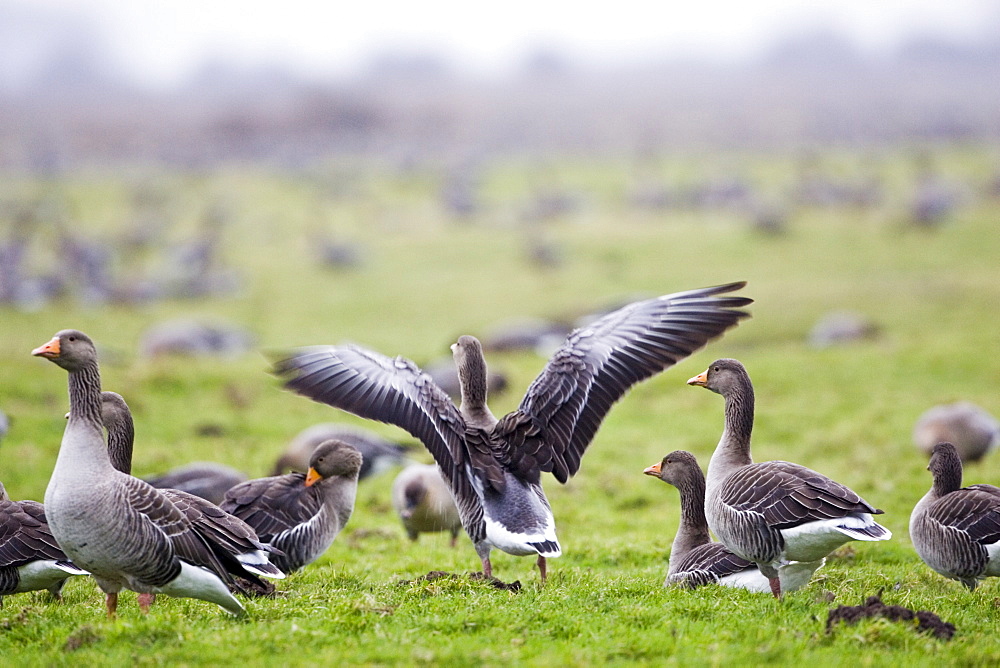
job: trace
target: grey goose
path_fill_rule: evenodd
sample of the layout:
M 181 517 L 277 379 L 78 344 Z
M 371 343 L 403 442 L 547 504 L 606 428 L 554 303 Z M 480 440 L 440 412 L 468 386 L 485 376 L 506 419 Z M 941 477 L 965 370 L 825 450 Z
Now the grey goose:
M 401 444 L 388 440 L 369 430 L 347 425 L 329 422 L 325 422 L 312 425 L 303 429 L 293 437 L 275 463 L 270 475 L 275 476 L 292 471 L 307 472 L 313 451 L 322 443 L 332 439 L 344 442 L 358 450 L 364 458 L 358 479 L 361 480 L 405 463 L 407 448 Z
M 662 461 L 646 468 L 643 472 L 676 487 L 680 496 L 680 523 L 671 548 L 664 586 L 676 585 L 694 588 L 714 583 L 724 586 L 746 589 L 755 592 L 766 593 L 771 591 L 769 580 L 753 562 L 739 557 L 721 543 L 712 541 L 705 514 L 705 478 L 694 455 L 686 451 L 675 451 L 663 457 Z M 807 584 L 818 564 L 798 564 L 780 572 L 782 591 L 793 591 Z
M 487 368 L 479 340 L 464 334 L 451 346 L 462 386 L 460 407 L 411 361 L 402 357 L 391 358 L 354 345 L 308 347 L 275 362 L 274 371 L 290 390 L 360 416 L 398 425 L 422 441 L 432 454 L 452 492 L 465 529 L 472 540 L 486 576 L 492 576 L 490 553 L 493 547 L 514 555 L 536 555 L 542 581 L 546 578 L 546 559 L 561 555 L 552 511 L 541 485 L 541 473 L 550 472 L 562 484 L 578 471 L 581 458 L 611 407 L 634 384 L 672 366 L 750 315 L 739 308 L 752 303 L 750 298 L 728 294 L 746 285 L 739 282 L 682 292 L 632 303 L 572 332 L 531 385 L 517 409 L 498 420 L 487 406 Z
M 348 521 L 353 512 L 363 455 L 353 446 L 338 440 L 328 440 L 317 447 L 312 453 L 307 474 L 298 472 L 246 481 L 227 491 L 221 507 L 227 512 L 245 521 L 255 529 L 260 539 L 283 553 L 272 556 L 272 562 L 285 573 L 291 573 L 316 560 L 327 550 Z
M 183 499 L 173 500 L 151 485 L 113 468 L 102 428 L 102 400 L 99 368 L 94 343 L 83 332 L 65 329 L 31 353 L 50 360 L 68 372 L 70 412 L 57 459 L 45 496 L 46 517 L 54 537 L 67 556 L 78 566 L 92 573 L 107 596 L 108 615 L 115 615 L 118 592 L 124 587 L 142 594 L 162 593 L 211 601 L 237 616 L 246 611 L 226 586 L 229 573 L 236 571 L 249 579 L 257 576 L 284 577 L 268 560 L 264 545 L 256 541 L 250 550 L 232 547 L 231 535 L 211 536 L 195 530 L 189 513 L 195 513 Z
M 933 406 L 920 415 L 914 425 L 912 436 L 915 446 L 929 458 L 937 444 L 944 442 L 951 442 L 963 462 L 977 462 L 1000 444 L 1000 421 L 978 406 L 968 401 L 960 401 L 953 403 Z
M 159 475 L 145 476 L 144 480 L 156 488 L 181 490 L 217 505 L 221 504 L 227 491 L 234 486 L 248 480 L 248 476 L 243 472 L 221 463 L 205 461 L 181 465 Z
M 191 490 L 168 488 L 155 485 L 177 508 L 182 510 L 190 521 L 192 531 L 201 536 L 210 544 L 217 541 L 226 551 L 236 553 L 254 553 L 261 542 L 253 529 L 242 520 L 225 512 L 214 502 Z M 104 390 L 101 394 L 102 421 L 107 432 L 108 452 L 112 467 L 125 474 L 130 474 L 135 435 L 134 420 L 128 404 L 120 394 Z M 229 563 L 236 568 L 228 568 L 225 573 L 220 573 L 231 592 L 249 595 L 268 595 L 273 593 L 273 585 L 246 571 L 242 566 Z M 153 600 L 153 594 L 139 594 L 140 607 L 146 610 Z M 271 562 L 277 556 L 277 552 L 271 552 Z M 224 497 L 225 489 L 217 494 Z M 267 568 L 272 575 L 277 571 Z
M 415 542 L 421 533 L 447 531 L 451 533 L 451 546 L 455 545 L 458 533 L 462 527 L 461 519 L 449 488 L 436 464 L 412 464 L 401 471 L 394 480 L 391 493 L 392 504 L 404 527 L 410 540 Z
M 910 516 L 909 531 L 911 540 L 919 556 L 931 569 L 948 578 L 959 581 L 972 591 L 982 578 L 1000 575 L 1000 488 L 985 483 L 962 487 L 963 464 L 954 445 L 949 443 L 940 443 L 934 447 L 928 467 L 933 479 L 932 487 L 915 506 Z
M 745 367 L 735 359 L 718 359 L 706 371 L 690 379 L 687 384 L 704 387 L 723 396 L 725 400 L 725 424 L 723 434 L 709 463 L 706 486 L 706 515 L 710 529 L 726 547 L 745 559 L 755 562 L 770 582 L 772 592 L 777 598 L 781 593 L 781 572 L 788 569 L 817 568 L 829 553 L 850 540 L 877 541 L 891 539 L 891 531 L 873 521 L 872 515 L 882 513 L 845 486 L 801 465 L 784 461 L 752 462 L 750 450 L 754 413 L 754 389 Z
M 73 575 L 86 575 L 85 571 L 72 563 L 58 545 L 49 528 L 42 504 L 34 501 L 11 501 L 2 483 L 0 483 L 0 607 L 5 595 L 46 589 L 59 601 L 61 597 L 61 591 L 67 579 Z

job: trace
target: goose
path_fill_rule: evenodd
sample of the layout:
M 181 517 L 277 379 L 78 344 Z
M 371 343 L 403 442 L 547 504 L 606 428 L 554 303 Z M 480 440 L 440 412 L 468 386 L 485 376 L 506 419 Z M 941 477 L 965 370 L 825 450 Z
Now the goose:
M 942 404 L 931 407 L 922 414 L 915 423 L 912 436 L 915 446 L 927 456 L 931 455 L 936 445 L 942 442 L 949 442 L 953 444 L 963 462 L 977 462 L 1000 444 L 1000 422 L 983 409 L 968 401 L 960 401 L 949 404 Z
M 742 282 L 667 295 L 627 305 L 570 334 L 526 392 L 518 408 L 498 420 L 487 406 L 487 368 L 479 340 L 465 334 L 451 347 L 462 385 L 459 407 L 411 361 L 402 357 L 390 358 L 354 345 L 305 347 L 275 362 L 274 372 L 290 390 L 366 418 L 395 424 L 420 439 L 432 454 L 450 488 L 465 529 L 472 540 L 486 577 L 492 577 L 491 550 L 495 548 L 516 556 L 536 555 L 542 583 L 546 577 L 546 559 L 561 556 L 553 514 L 541 485 L 541 472 L 550 472 L 562 484 L 578 471 L 581 458 L 610 408 L 633 385 L 677 363 L 750 315 L 738 308 L 753 303 L 749 298 L 727 294 L 746 285 Z
M 704 387 L 723 396 L 725 400 L 725 427 L 720 441 L 709 463 L 706 486 L 706 515 L 710 529 L 734 553 L 757 564 L 763 574 L 769 578 L 772 592 L 776 598 L 782 594 L 780 575 L 793 562 L 803 562 L 811 566 L 795 565 L 795 569 L 808 568 L 815 570 L 829 553 L 850 540 L 877 541 L 891 539 L 891 531 L 873 521 L 872 515 L 882 513 L 845 486 L 801 465 L 783 461 L 752 462 L 750 445 L 754 416 L 754 394 L 749 375 L 742 363 L 733 359 L 718 359 L 707 370 L 687 381 L 691 385 Z
M 655 477 L 677 488 L 680 495 L 681 515 L 680 524 L 672 544 L 664 586 L 678 585 L 693 588 L 713 583 L 760 593 L 770 592 L 769 580 L 754 563 L 738 556 L 722 544 L 711 540 L 705 513 L 705 478 L 693 454 L 686 451 L 675 451 L 663 457 L 662 461 L 646 468 L 642 473 Z M 814 571 L 826 561 L 821 559 L 816 565 L 807 563 L 791 565 L 780 572 L 782 591 L 795 591 L 809 582 Z
M 220 531 L 215 534 L 196 531 L 191 516 L 202 512 L 223 513 L 215 507 L 200 507 L 198 498 L 180 493 L 174 499 L 141 480 L 113 468 L 102 428 L 102 401 L 99 368 L 94 344 L 86 334 L 76 330 L 62 330 L 46 343 L 33 350 L 31 354 L 50 360 L 68 372 L 70 410 L 56 464 L 45 494 L 45 511 L 53 536 L 70 560 L 95 576 L 106 597 L 108 617 L 116 614 L 118 592 L 124 587 L 142 594 L 162 593 L 211 601 L 236 616 L 246 615 L 244 607 L 228 590 L 234 574 L 253 581 L 257 576 L 284 577 L 267 559 L 267 548 L 257 540 L 248 545 L 239 537 Z M 148 601 L 139 605 L 144 613 L 148 611 Z
M 47 589 L 56 600 L 61 600 L 61 591 L 68 578 L 74 575 L 85 575 L 86 571 L 73 564 L 59 547 L 49 528 L 42 504 L 35 501 L 11 501 L 2 483 L 0 483 L 0 607 L 3 602 L 3 597 L 12 594 Z
M 327 440 L 312 452 L 308 474 L 296 473 L 250 480 L 228 490 L 221 507 L 227 512 L 245 521 L 255 529 L 260 539 L 284 553 L 272 557 L 273 562 L 283 573 L 291 573 L 314 561 L 326 551 L 349 520 L 354 508 L 359 473 L 362 465 L 362 455 L 356 448 L 340 440 Z
M 290 471 L 307 472 L 312 454 L 316 447 L 328 440 L 340 440 L 354 447 L 361 453 L 363 460 L 359 476 L 359 480 L 376 475 L 392 467 L 402 465 L 406 460 L 407 448 L 403 445 L 390 441 L 371 431 L 364 429 L 331 422 L 325 422 L 312 425 L 302 430 L 290 441 L 272 469 L 271 476 L 277 476 Z
M 933 483 L 931 489 L 921 498 L 912 511 L 909 524 L 910 537 L 919 556 L 931 569 L 948 578 L 959 581 L 971 591 L 975 589 L 981 579 L 991 576 L 1000 576 L 1000 488 L 986 484 L 977 484 L 962 488 L 963 465 L 954 444 L 943 442 L 934 447 L 928 468 L 932 475 Z
M 220 463 L 204 461 L 206 462 L 195 462 L 177 467 L 158 475 L 144 477 L 144 480 L 156 488 L 180 490 L 204 499 L 216 505 L 221 504 L 227 491 L 232 487 L 248 480 L 248 476 L 242 472 Z
M 393 482 L 391 495 L 393 506 L 403 525 L 411 541 L 416 541 L 422 532 L 450 531 L 451 535 L 451 547 L 455 546 L 458 534 L 462 527 L 461 519 L 448 486 L 436 464 L 412 464 L 400 472 Z
M 229 548 L 239 551 L 255 551 L 259 538 L 251 527 L 242 520 L 222 511 L 216 503 L 196 493 L 194 489 L 185 490 L 154 485 L 179 508 L 183 510 L 192 524 L 192 530 L 210 540 L 224 538 L 230 542 Z M 112 467 L 125 474 L 131 475 L 131 465 L 134 446 L 135 427 L 131 411 L 126 401 L 120 394 L 104 390 L 101 394 L 101 409 L 102 421 L 107 432 L 108 453 Z M 231 591 L 249 595 L 273 594 L 273 585 L 258 578 L 246 578 L 242 568 L 237 568 L 233 577 L 225 580 Z M 153 604 L 154 594 L 139 594 L 140 608 Z M 220 497 L 224 497 L 225 490 L 218 493 Z

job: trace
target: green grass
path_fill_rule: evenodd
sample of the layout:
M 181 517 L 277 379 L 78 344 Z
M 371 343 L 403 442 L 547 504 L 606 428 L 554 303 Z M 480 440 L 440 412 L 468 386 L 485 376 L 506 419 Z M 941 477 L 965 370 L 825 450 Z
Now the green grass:
M 495 574 L 525 586 L 515 594 L 465 580 L 405 584 L 435 569 L 460 573 L 479 569 L 467 539 L 451 550 L 444 534 L 409 543 L 388 504 L 392 473 L 362 482 L 352 522 L 320 561 L 281 583 L 281 597 L 249 602 L 250 620 L 234 621 L 209 603 L 161 597 L 147 618 L 126 594 L 117 620 L 106 620 L 97 586 L 81 577 L 70 582 L 61 606 L 41 593 L 8 597 L 0 613 L 0 654 L 11 666 L 120 663 L 291 665 L 331 659 L 370 664 L 800 664 L 806 661 L 869 665 L 993 664 L 1000 660 L 1000 583 L 989 581 L 972 594 L 921 564 L 905 531 L 910 509 L 930 484 L 925 463 L 909 441 L 915 418 L 932 403 L 968 399 L 999 415 L 996 307 L 1000 305 L 1000 202 L 970 199 L 946 227 L 930 234 L 906 230 L 900 223 L 908 175 L 903 158 L 887 156 L 878 165 L 895 189 L 880 210 L 797 211 L 784 238 L 754 235 L 735 214 L 683 212 L 659 217 L 622 207 L 623 168 L 613 164 L 560 165 L 561 183 L 596 193 L 586 210 L 547 226 L 545 236 L 564 245 L 566 262 L 556 270 L 528 266 L 514 212 L 531 176 L 524 165 L 506 165 L 492 172 L 484 185 L 491 207 L 475 225 L 448 224 L 431 197 L 436 189 L 430 178 L 408 180 L 378 173 L 332 200 L 301 179 L 242 169 L 202 176 L 161 175 L 182 232 L 195 226 L 203 199 L 224 196 L 235 216 L 225 231 L 227 261 L 247 278 L 247 289 L 235 298 L 161 304 L 137 310 L 62 302 L 35 313 L 0 310 L 0 406 L 15 422 L 0 448 L 0 477 L 14 498 L 42 498 L 61 438 L 67 401 L 65 373 L 28 353 L 64 326 L 86 330 L 102 348 L 104 387 L 121 392 L 134 408 L 138 433 L 134 470 L 141 475 L 197 459 L 215 459 L 263 476 L 290 437 L 313 422 L 339 420 L 361 424 L 392 437 L 405 436 L 390 426 L 366 423 L 281 390 L 260 353 L 232 361 L 139 358 L 139 334 L 152 322 L 178 315 L 230 318 L 254 328 L 262 350 L 349 340 L 422 363 L 445 354 L 459 333 L 478 333 L 506 317 L 574 314 L 630 294 L 658 294 L 745 278 L 754 318 L 675 368 L 635 388 L 613 409 L 569 485 L 545 479 L 565 556 L 551 562 L 548 585 L 541 589 L 532 560 L 494 552 Z M 756 459 L 788 458 L 832 475 L 881 508 L 894 540 L 844 549 L 805 588 L 782 599 L 715 588 L 679 592 L 661 587 L 677 517 L 677 492 L 640 472 L 672 449 L 690 449 L 705 466 L 722 429 L 722 400 L 683 382 L 720 356 L 738 357 L 749 367 L 757 391 Z M 93 174 L 57 183 L 7 182 L 6 195 L 60 191 L 83 228 L 107 235 L 128 221 L 126 180 Z M 885 602 L 932 610 L 959 628 L 952 642 L 939 642 L 898 624 L 875 620 L 825 633 L 826 612 L 837 604 L 858 604 L 882 589 Z M 819 351 L 806 345 L 806 334 L 819 316 L 832 309 L 851 309 L 872 316 L 883 332 L 874 340 Z M 309 233 L 320 228 L 364 243 L 368 264 L 354 272 L 320 270 L 309 255 Z M 491 365 L 510 374 L 512 390 L 491 400 L 495 413 L 512 409 L 545 360 L 537 356 L 490 355 Z M 730 159 L 777 192 L 789 171 L 788 161 L 745 156 Z M 941 168 L 961 179 L 987 173 L 991 163 L 980 154 L 956 151 L 940 156 Z M 994 458 L 966 469 L 966 482 L 999 482 Z M 663 172 L 691 180 L 702 171 L 691 162 L 663 165 Z

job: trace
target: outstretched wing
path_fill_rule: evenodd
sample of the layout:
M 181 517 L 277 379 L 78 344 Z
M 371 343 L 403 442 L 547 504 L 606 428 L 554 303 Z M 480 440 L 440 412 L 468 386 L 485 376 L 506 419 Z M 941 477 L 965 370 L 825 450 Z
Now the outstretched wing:
M 562 483 L 579 470 L 581 458 L 611 406 L 634 384 L 668 368 L 699 349 L 750 314 L 739 308 L 753 303 L 751 299 L 727 294 L 745 286 L 744 281 L 725 285 L 676 293 L 630 304 L 572 333 L 531 385 L 519 408 L 502 419 L 495 431 L 508 448 L 500 456 L 516 473 L 525 478 L 536 476 L 538 471 L 550 471 Z
M 466 446 L 465 423 L 458 409 L 447 395 L 411 361 L 401 357 L 391 358 L 353 345 L 306 347 L 274 363 L 274 373 L 284 380 L 285 387 L 312 399 L 363 417 L 395 425 L 415 436 L 425 445 L 441 469 L 462 512 L 463 522 L 472 536 L 474 526 L 481 526 L 482 512 L 478 497 L 469 480 L 466 468 L 472 465 Z

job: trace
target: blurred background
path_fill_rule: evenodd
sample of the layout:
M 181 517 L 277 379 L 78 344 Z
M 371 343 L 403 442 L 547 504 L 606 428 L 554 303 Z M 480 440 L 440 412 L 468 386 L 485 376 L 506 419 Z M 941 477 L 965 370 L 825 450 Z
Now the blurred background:
M 764 150 L 835 145 L 866 146 L 919 141 L 996 142 L 1000 129 L 1000 5 L 994 0 L 898 0 L 890 2 L 762 0 L 750 3 L 712 0 L 669 9 L 629 0 L 590 9 L 565 0 L 481 6 L 456 1 L 341 3 L 165 0 L 0 0 L 0 169 L 50 174 L 86 167 L 149 164 L 197 168 L 235 161 L 293 167 L 341 156 L 374 156 L 389 161 L 480 161 L 495 157 L 551 154 L 632 156 L 695 148 Z

